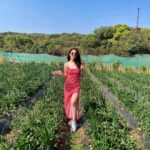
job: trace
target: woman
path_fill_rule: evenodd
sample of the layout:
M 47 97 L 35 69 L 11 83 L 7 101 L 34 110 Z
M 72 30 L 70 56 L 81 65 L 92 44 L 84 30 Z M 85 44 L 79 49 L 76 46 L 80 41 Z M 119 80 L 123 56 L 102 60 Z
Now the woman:
M 52 74 L 56 76 L 64 76 L 66 79 L 64 86 L 64 105 L 66 116 L 69 120 L 70 118 L 69 124 L 71 127 L 71 131 L 74 132 L 76 131 L 76 123 L 79 118 L 79 102 L 80 84 L 80 79 L 82 71 L 82 70 L 84 67 L 84 66 L 81 62 L 81 60 L 79 52 L 77 48 L 72 48 L 68 53 L 67 60 L 68 58 L 68 63 L 67 61 L 64 65 L 64 73 L 63 73 L 60 71 L 54 71 Z

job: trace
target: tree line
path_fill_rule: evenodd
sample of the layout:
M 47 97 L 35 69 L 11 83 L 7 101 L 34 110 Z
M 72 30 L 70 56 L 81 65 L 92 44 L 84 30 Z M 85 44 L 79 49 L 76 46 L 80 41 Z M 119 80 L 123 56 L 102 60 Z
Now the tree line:
M 111 53 L 119 55 L 124 55 L 126 56 L 136 54 L 149 54 L 150 52 L 150 28 L 141 28 L 140 30 L 136 30 L 136 28 L 130 27 L 128 25 L 124 24 L 117 24 L 119 25 L 111 26 L 104 26 L 97 28 L 90 34 L 69 33 L 55 34 L 42 34 L 34 33 L 30 34 L 22 33 L 8 32 L 0 33 L 0 50 L 9 52 L 32 53 L 37 53 L 35 54 L 44 53 L 56 55 L 62 55 L 67 53 L 69 48 L 75 47 L 79 48 L 81 54 L 90 54 L 92 55 L 107 54 Z

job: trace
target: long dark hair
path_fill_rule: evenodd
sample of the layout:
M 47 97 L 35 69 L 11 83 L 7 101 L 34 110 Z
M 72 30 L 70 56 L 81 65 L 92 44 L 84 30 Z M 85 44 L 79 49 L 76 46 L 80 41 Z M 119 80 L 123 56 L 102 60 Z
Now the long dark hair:
M 70 58 L 70 54 L 72 50 L 75 50 L 76 52 L 76 56 L 74 60 L 77 67 L 80 68 L 81 64 L 81 59 L 80 54 L 78 48 L 71 48 L 68 53 L 67 58 L 69 62 Z

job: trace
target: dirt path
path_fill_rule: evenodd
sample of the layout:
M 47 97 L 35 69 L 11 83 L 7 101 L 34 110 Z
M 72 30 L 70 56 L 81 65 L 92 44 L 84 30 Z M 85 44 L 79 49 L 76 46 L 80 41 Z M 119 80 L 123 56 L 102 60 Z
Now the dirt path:
M 80 114 L 80 118 L 78 122 L 78 124 L 77 131 L 73 133 L 71 131 L 70 133 L 70 128 L 68 124 L 66 123 L 68 123 L 64 118 L 61 128 L 59 130 L 59 136 L 58 143 L 60 147 L 60 150 L 89 150 L 91 149 L 90 140 L 87 133 L 88 126 L 87 117 L 86 119 L 86 114 L 85 114 L 83 105 L 82 104 Z

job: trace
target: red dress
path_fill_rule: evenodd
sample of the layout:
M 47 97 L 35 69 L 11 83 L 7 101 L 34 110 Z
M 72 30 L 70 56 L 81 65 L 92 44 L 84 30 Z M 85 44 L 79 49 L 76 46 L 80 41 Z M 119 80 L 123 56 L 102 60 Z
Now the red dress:
M 64 105 L 66 116 L 68 119 L 72 119 L 71 108 L 71 98 L 73 93 L 78 93 L 79 95 L 80 89 L 80 76 L 81 72 L 79 68 L 72 69 L 68 67 L 67 66 L 67 71 L 66 69 L 67 75 L 66 80 L 64 86 Z M 76 107 L 76 115 L 75 117 L 77 121 L 79 117 L 79 99 L 78 99 Z

